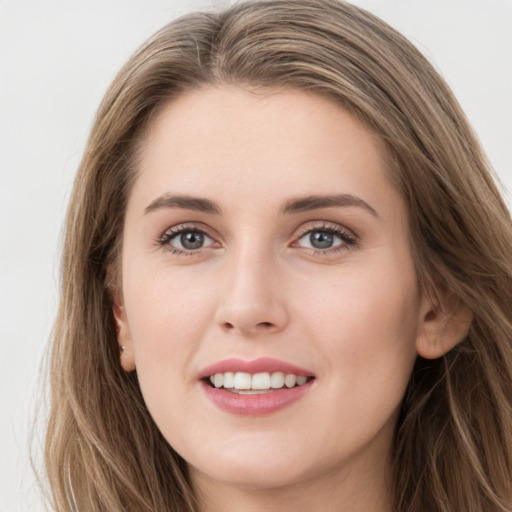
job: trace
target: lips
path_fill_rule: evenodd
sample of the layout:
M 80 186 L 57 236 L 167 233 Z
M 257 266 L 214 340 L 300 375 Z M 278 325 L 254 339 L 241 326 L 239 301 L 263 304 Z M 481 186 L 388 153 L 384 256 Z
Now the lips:
M 263 372 L 273 372 L 280 371 L 285 373 L 294 374 L 302 376 L 313 376 L 313 373 L 286 362 L 271 358 L 260 358 L 250 361 L 234 358 L 224 360 L 220 361 L 212 365 L 207 367 L 200 372 L 200 378 L 205 378 L 217 373 L 232 372 L 244 372 L 253 374 Z
M 275 412 L 295 402 L 304 396 L 312 387 L 315 377 L 312 372 L 280 360 L 269 358 L 261 358 L 251 361 L 247 361 L 232 358 L 221 361 L 202 370 L 199 376 L 203 390 L 209 400 L 223 411 L 237 415 L 263 415 Z

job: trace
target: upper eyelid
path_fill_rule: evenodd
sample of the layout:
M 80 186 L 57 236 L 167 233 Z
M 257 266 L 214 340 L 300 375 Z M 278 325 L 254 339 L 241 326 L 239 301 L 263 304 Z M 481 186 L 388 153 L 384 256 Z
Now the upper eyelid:
M 300 233 L 297 236 L 301 237 L 308 233 L 308 232 L 326 230 L 326 231 L 339 232 L 344 233 L 353 237 L 358 238 L 354 231 L 338 223 L 329 221 L 318 221 L 310 221 L 305 223 L 296 230 Z
M 179 224 L 168 227 L 161 233 L 160 238 L 162 238 L 168 235 L 178 234 L 185 231 L 196 231 L 204 234 L 212 238 L 210 231 L 207 227 L 203 227 L 202 223 L 190 222 L 179 223 Z
M 300 226 L 299 231 L 308 233 L 306 232 L 312 231 L 325 229 L 324 230 L 341 230 L 345 229 L 341 226 L 336 224 L 330 223 L 323 223 L 318 225 L 314 225 Z

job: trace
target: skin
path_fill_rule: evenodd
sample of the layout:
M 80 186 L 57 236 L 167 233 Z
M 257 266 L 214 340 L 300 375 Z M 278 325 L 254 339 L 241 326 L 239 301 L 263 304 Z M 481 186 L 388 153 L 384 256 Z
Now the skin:
M 127 372 L 136 369 L 147 408 L 166 439 L 189 464 L 191 479 L 206 511 L 256 510 L 309 511 L 391 511 L 391 501 L 386 489 L 390 451 L 398 410 L 418 352 L 437 358 L 456 343 L 460 334 L 447 330 L 444 316 L 420 293 L 410 249 L 405 203 L 388 179 L 382 143 L 345 110 L 321 96 L 288 90 L 251 92 L 228 86 L 191 91 L 168 103 L 152 123 L 146 136 L 137 178 L 127 206 L 123 242 L 121 291 L 114 308 L 119 330 L 119 344 L 126 348 L 120 362 Z M 281 410 L 261 417 L 237 416 L 220 410 L 205 397 L 197 376 L 203 368 L 231 356 L 249 360 L 271 356 L 307 369 L 316 376 L 312 387 L 300 400 Z M 346 194 L 364 201 L 370 208 L 359 205 L 332 206 L 282 213 L 282 204 L 305 196 Z M 221 213 L 215 214 L 179 207 L 155 207 L 155 201 L 167 194 L 204 198 L 214 201 Z M 180 235 L 162 242 L 167 231 L 181 227 L 205 231 L 204 245 L 196 250 L 180 250 Z M 339 228 L 344 236 L 333 235 L 333 248 L 313 249 L 308 232 Z

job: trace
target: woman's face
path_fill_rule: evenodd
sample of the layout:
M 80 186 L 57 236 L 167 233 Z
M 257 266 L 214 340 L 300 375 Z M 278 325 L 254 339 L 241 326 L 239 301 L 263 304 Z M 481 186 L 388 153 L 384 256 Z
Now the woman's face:
M 127 206 L 122 258 L 122 308 L 116 307 L 120 343 L 126 347 L 122 362 L 127 371 L 136 368 L 146 405 L 165 438 L 189 464 L 192 477 L 198 485 L 211 483 L 261 488 L 385 471 L 398 409 L 412 369 L 428 306 L 420 294 L 410 249 L 405 202 L 387 180 L 383 145 L 350 114 L 324 97 L 293 91 L 269 91 L 257 94 L 226 87 L 192 91 L 170 102 L 152 123 L 141 156 L 139 173 Z

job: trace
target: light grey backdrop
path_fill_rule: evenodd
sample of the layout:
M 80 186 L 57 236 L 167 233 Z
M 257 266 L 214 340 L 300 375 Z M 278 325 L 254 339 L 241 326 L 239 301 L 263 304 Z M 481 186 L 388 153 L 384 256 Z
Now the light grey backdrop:
M 90 0 L 84 2 L 65 0 L 2 0 L 0 4 L 0 512 L 36 512 L 43 509 L 28 458 L 30 424 L 34 408 L 39 404 L 40 364 L 56 310 L 59 248 L 64 213 L 73 178 L 95 110 L 107 86 L 120 66 L 143 40 L 171 18 L 195 8 L 229 4 L 231 1 L 185 0 Z M 506 188 L 512 190 L 512 0 L 356 0 L 357 4 L 379 15 L 414 41 L 435 64 L 449 82 L 466 111 Z M 35 443 L 39 444 L 40 433 L 36 432 Z

